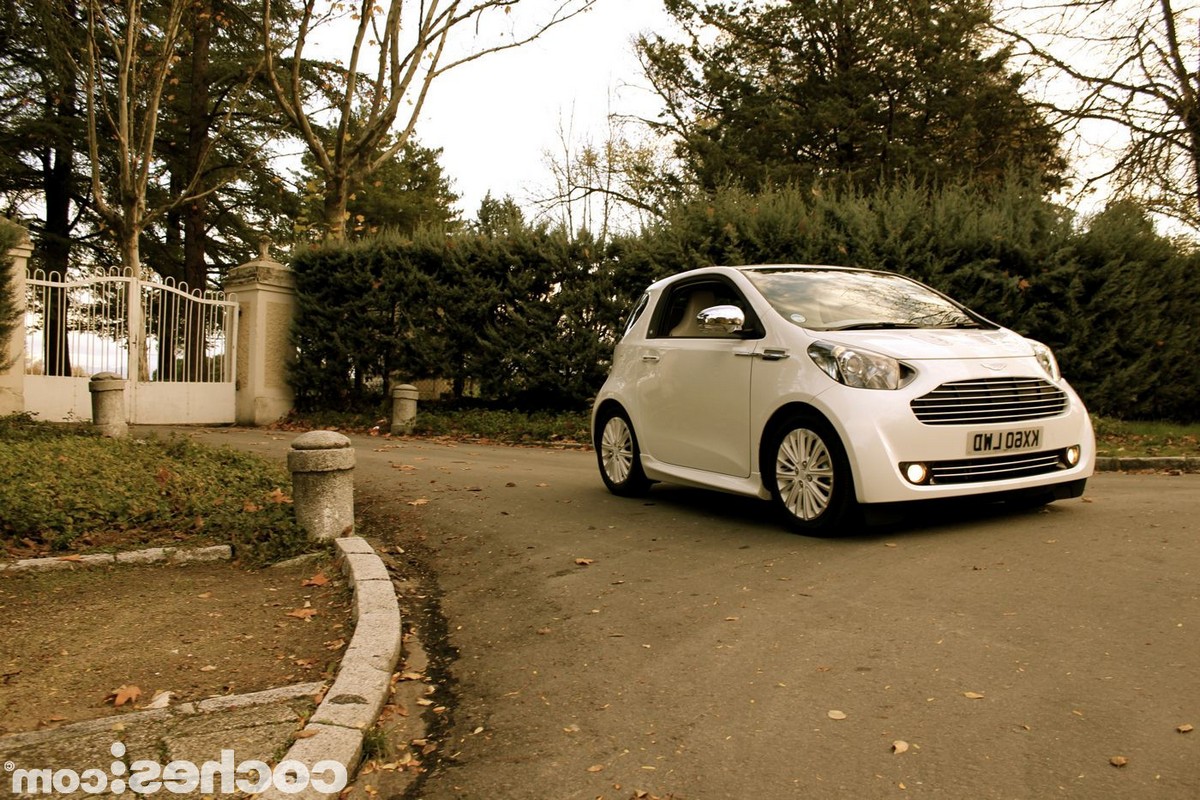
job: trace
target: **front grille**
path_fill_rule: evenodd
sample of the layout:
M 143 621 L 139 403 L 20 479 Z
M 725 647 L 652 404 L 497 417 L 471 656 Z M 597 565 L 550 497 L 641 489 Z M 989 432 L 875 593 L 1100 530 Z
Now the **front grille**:
M 910 406 L 919 421 L 929 425 L 951 425 L 1016 422 L 1055 416 L 1067 410 L 1068 400 L 1066 393 L 1045 380 L 1034 378 L 992 378 L 945 383 L 927 394 L 911 401 Z
M 928 464 L 930 471 L 930 484 L 937 485 L 988 482 L 1050 473 L 1061 469 L 1064 463 L 1064 450 L 1050 452 L 1026 453 L 979 459 L 967 459 L 932 462 Z

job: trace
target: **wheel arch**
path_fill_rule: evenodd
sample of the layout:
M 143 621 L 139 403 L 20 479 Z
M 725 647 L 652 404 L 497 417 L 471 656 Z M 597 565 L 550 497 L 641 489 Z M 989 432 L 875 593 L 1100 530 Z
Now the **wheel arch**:
M 603 400 L 596 406 L 592 414 L 591 427 L 591 437 L 594 445 L 597 443 L 597 438 L 600 433 L 598 422 L 607 414 L 618 412 L 622 413 L 628 418 L 628 411 L 617 399 L 609 397 Z
M 766 477 L 773 468 L 774 453 L 770 452 L 770 445 L 775 432 L 786 419 L 798 413 L 812 414 L 826 423 L 838 438 L 838 442 L 849 463 L 852 481 L 855 489 L 855 496 L 861 496 L 858 484 L 859 470 L 853 454 L 846 444 L 846 437 L 837 424 L 824 411 L 810 403 L 794 401 L 782 405 L 773 412 L 763 425 L 758 440 L 758 464 L 760 479 L 765 487 Z

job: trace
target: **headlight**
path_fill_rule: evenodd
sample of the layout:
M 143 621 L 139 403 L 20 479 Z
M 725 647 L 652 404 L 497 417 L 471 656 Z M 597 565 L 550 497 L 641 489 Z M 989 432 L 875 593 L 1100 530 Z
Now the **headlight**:
M 1055 381 L 1060 380 L 1061 374 L 1057 362 L 1052 352 L 1049 348 L 1037 341 L 1028 340 L 1033 350 L 1034 355 L 1040 365 L 1050 378 Z
M 893 358 L 868 351 L 820 342 L 815 342 L 807 349 L 808 354 L 817 365 L 834 380 L 854 388 L 896 390 L 907 384 L 914 373 L 911 369 Z

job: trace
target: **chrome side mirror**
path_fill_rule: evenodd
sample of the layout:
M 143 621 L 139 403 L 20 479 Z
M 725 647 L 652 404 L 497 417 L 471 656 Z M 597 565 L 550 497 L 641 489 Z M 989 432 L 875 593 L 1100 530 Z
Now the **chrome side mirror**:
M 745 313 L 739 308 L 732 305 L 720 305 L 703 309 L 697 316 L 697 322 L 701 331 L 707 333 L 724 334 L 728 335 L 742 331 L 745 324 Z

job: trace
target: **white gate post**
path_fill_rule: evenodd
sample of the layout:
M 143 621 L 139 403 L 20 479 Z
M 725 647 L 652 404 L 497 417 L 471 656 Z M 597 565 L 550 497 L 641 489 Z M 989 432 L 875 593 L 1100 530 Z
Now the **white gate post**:
M 9 341 L 0 343 L 0 416 L 25 411 L 24 390 L 24 356 L 26 331 L 24 310 L 26 302 L 26 273 L 28 260 L 34 250 L 27 234 L 24 240 L 8 252 L 12 262 L 12 290 L 20 313 L 15 328 Z
M 263 426 L 279 420 L 292 409 L 294 398 L 288 379 L 287 370 L 294 357 L 294 348 L 291 343 L 291 329 L 295 308 L 295 276 L 289 268 L 271 259 L 269 254 L 270 240 L 263 236 L 258 259 L 230 270 L 224 282 L 226 295 L 236 295 L 239 309 L 236 350 L 236 422 L 240 425 Z

